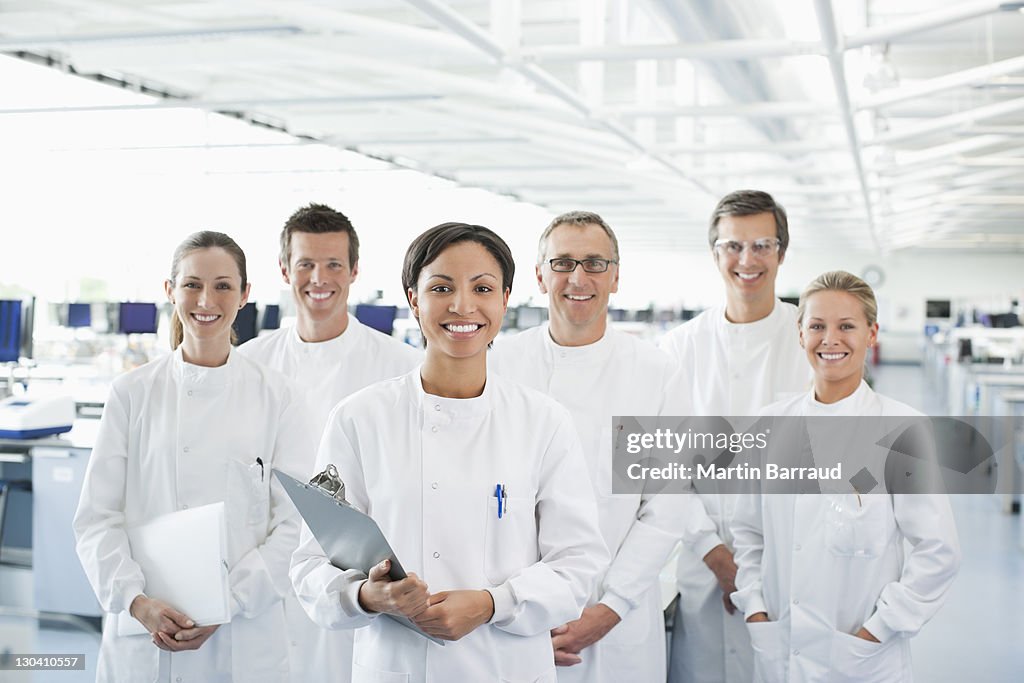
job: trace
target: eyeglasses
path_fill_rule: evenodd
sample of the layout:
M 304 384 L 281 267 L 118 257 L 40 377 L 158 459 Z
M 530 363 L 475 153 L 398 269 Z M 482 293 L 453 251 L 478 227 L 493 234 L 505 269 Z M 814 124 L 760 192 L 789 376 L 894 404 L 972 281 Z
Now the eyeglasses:
M 576 267 L 581 265 L 586 273 L 602 273 L 607 271 L 610 264 L 619 264 L 618 260 L 599 258 L 589 258 L 580 260 L 569 258 L 554 258 L 547 261 L 552 271 L 557 272 L 570 273 L 575 271 Z
M 724 239 L 718 239 L 714 244 L 712 248 L 722 254 L 738 257 L 741 256 L 744 250 L 749 250 L 752 256 L 757 257 L 766 257 L 777 252 L 781 245 L 781 241 L 776 238 L 762 238 L 757 240 L 747 241 L 740 241 Z

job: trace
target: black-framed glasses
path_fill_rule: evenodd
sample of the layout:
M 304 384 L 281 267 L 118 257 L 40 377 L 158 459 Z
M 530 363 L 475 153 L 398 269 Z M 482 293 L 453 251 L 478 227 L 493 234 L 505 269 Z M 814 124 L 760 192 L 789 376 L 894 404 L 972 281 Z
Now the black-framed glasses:
M 585 272 L 590 273 L 602 273 L 607 271 L 610 264 L 619 264 L 618 260 L 599 258 L 589 258 L 580 260 L 571 258 L 551 258 L 547 262 L 553 272 L 558 272 L 569 273 L 574 271 L 577 266 L 582 266 Z

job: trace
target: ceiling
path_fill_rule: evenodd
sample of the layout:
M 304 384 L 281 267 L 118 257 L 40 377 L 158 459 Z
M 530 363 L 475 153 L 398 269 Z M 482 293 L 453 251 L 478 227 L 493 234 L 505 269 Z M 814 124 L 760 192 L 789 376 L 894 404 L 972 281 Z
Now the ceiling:
M 950 249 L 1024 252 L 1024 12 L 1024 2 L 919 0 L 747 0 L 741 3 L 689 0 L 294 0 L 286 2 L 214 0 L 7 0 L 0 5 L 0 51 L 164 98 L 135 108 L 195 107 L 223 112 L 288 132 L 560 211 L 581 208 L 598 211 L 634 246 L 656 252 L 702 248 L 707 216 L 721 194 L 744 187 L 768 190 L 788 208 L 795 240 L 805 247 L 875 251 Z M 30 113 L 32 106 L 0 111 Z

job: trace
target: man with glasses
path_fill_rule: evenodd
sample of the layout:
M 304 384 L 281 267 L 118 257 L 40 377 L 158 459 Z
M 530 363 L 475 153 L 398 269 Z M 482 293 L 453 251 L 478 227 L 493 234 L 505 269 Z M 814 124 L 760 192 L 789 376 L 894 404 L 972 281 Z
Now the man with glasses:
M 797 308 L 775 298 L 775 279 L 790 240 L 785 210 L 766 192 L 744 190 L 731 193 L 720 201 L 713 212 L 708 236 L 712 254 L 726 287 L 726 305 L 713 307 L 668 333 L 660 344 L 693 381 L 691 399 L 697 415 L 756 415 L 761 408 L 789 394 L 804 391 L 809 387 L 811 372 L 798 340 Z M 715 492 L 706 482 L 699 482 L 698 495 L 689 498 L 677 577 L 680 594 L 672 638 L 669 683 L 720 683 L 749 682 L 753 675 L 752 651 L 742 614 L 735 609 L 729 597 L 735 589 L 736 572 L 729 523 L 735 508 L 735 497 Z
M 651 345 L 608 327 L 608 303 L 619 282 L 619 253 L 616 235 L 602 218 L 595 213 L 576 211 L 557 216 L 540 236 L 536 275 L 541 292 L 549 296 L 550 323 L 499 339 L 488 361 L 490 369 L 551 395 L 571 411 L 583 446 L 591 480 L 600 504 L 600 528 L 613 560 L 600 579 L 581 617 L 551 632 L 559 681 L 613 682 L 665 680 L 665 640 L 658 576 L 682 532 L 683 496 L 641 494 L 612 496 L 612 416 L 684 415 L 690 408 L 683 401 L 682 383 L 668 358 Z

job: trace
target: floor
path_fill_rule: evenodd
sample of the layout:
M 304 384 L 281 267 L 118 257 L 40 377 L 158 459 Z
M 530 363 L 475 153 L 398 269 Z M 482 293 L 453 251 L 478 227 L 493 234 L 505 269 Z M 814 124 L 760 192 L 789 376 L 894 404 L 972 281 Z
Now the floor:
M 952 497 L 963 554 L 961 570 L 943 608 L 912 642 L 916 679 L 921 683 L 1015 683 L 1024 680 L 1024 532 L 1021 515 L 1002 515 L 991 495 L 961 495 Z M 930 386 L 919 366 L 880 366 L 874 370 L 874 387 L 878 392 L 909 404 L 931 415 L 945 414 L 942 396 Z
M 943 609 L 912 642 L 917 683 L 1017 683 L 1024 680 L 1024 533 L 1020 516 L 1001 515 L 990 496 L 954 496 L 954 505 L 963 553 L 962 569 Z M 48 621 L 42 622 L 29 614 L 25 596 L 31 596 L 31 572 L 0 566 L 0 605 L 15 605 L 11 608 L 0 608 L 0 665 L 6 653 L 84 653 L 88 670 L 79 672 L 42 672 L 28 673 L 0 672 L 2 683 L 75 683 L 94 680 L 99 637 L 78 624 Z M 928 386 L 922 368 L 914 366 L 885 366 L 875 369 L 875 389 L 933 415 L 942 413 L 940 396 Z

